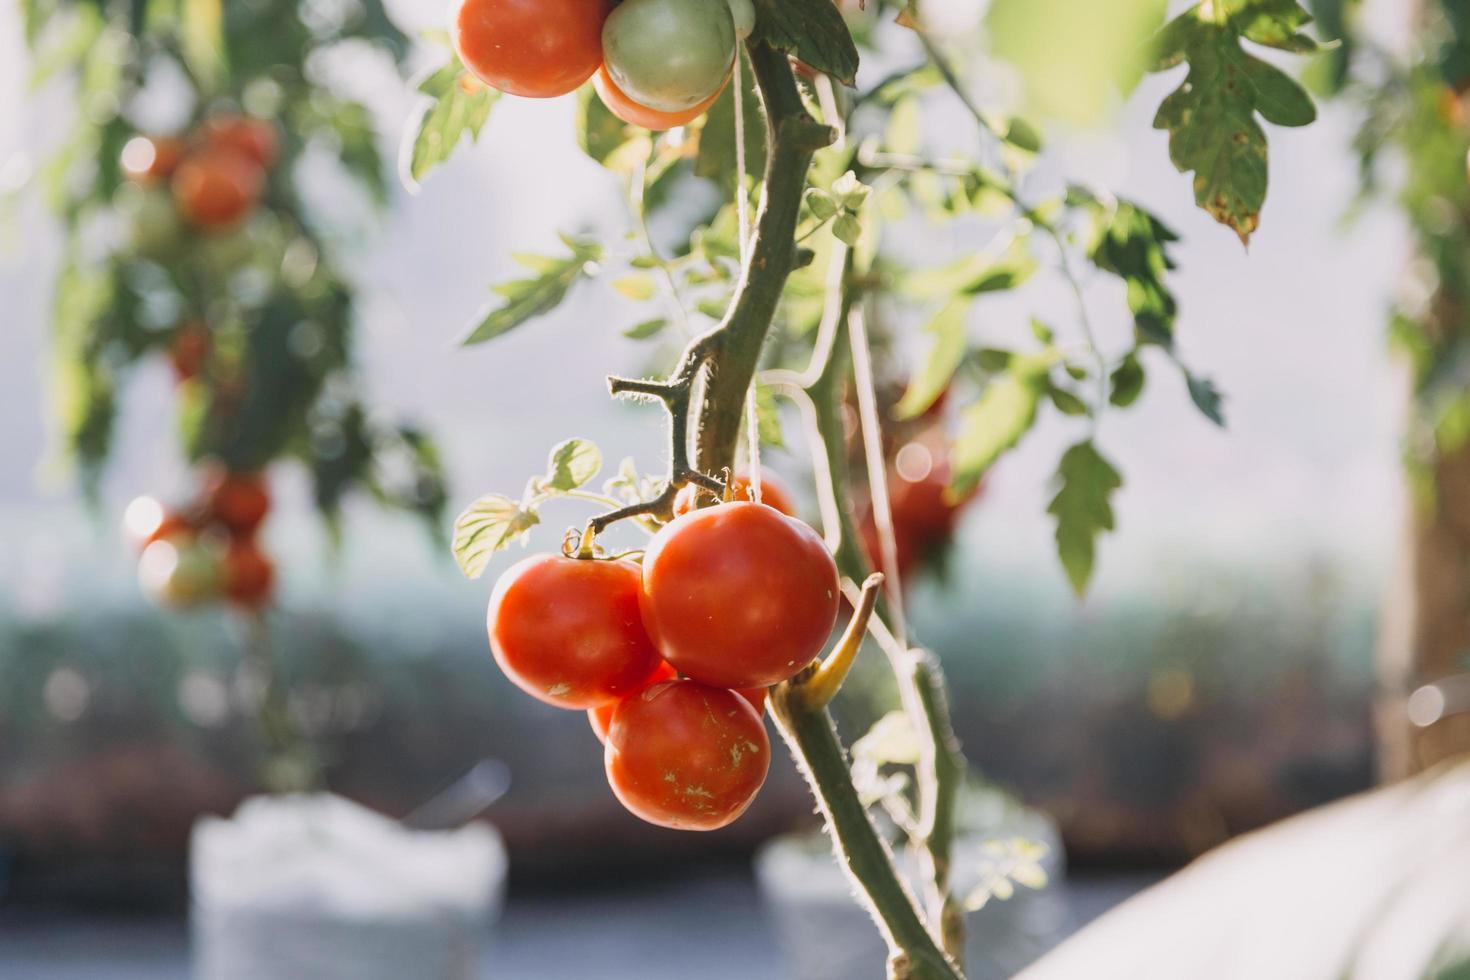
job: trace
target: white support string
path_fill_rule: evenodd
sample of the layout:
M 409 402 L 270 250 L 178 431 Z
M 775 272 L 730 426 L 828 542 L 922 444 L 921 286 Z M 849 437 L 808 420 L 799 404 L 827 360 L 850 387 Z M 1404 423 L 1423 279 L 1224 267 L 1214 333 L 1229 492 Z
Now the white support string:
M 870 349 L 861 304 L 854 304 L 849 317 L 849 336 L 853 359 L 854 377 L 872 509 L 880 546 L 880 562 L 889 596 L 894 635 L 900 644 L 907 645 L 907 633 L 893 520 Z
M 736 198 L 741 268 L 744 274 L 749 259 L 750 243 L 752 237 L 749 194 L 747 184 L 747 166 L 744 117 L 743 72 L 741 51 L 737 48 L 733 67 L 735 148 L 736 158 Z M 746 396 L 747 462 L 750 498 L 758 504 L 761 500 L 761 474 L 759 420 L 756 392 L 756 386 L 753 382 Z

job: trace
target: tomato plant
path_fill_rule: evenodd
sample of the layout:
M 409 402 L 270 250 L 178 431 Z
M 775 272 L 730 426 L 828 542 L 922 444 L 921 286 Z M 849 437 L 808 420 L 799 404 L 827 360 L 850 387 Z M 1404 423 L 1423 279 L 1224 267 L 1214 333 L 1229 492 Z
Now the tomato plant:
M 731 823 L 749 807 L 765 780 L 770 764 L 770 744 L 760 717 L 748 701 L 735 692 L 686 680 L 662 681 L 619 703 L 609 724 L 605 749 L 605 763 L 610 785 L 620 801 L 635 814 L 652 823 L 680 830 L 714 830 Z

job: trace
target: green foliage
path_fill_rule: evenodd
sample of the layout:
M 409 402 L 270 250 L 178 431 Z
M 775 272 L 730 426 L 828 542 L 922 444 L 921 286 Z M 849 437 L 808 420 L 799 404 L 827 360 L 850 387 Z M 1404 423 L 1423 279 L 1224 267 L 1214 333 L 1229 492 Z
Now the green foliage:
M 328 519 L 352 489 L 436 520 L 445 502 L 442 468 L 432 441 L 414 427 L 378 422 L 362 402 L 351 363 L 355 287 L 333 264 L 331 232 L 301 198 L 296 166 L 312 150 L 339 161 L 344 181 L 378 202 L 386 199 L 388 177 L 367 107 L 318 82 L 305 68 L 312 56 L 342 42 L 366 42 L 401 58 L 407 42 L 375 0 L 366 0 L 308 25 L 294 1 L 266 0 L 243 4 L 212 0 L 53 0 L 25 5 L 27 35 L 34 57 L 33 85 L 71 84 L 78 111 L 56 155 L 41 168 L 41 185 L 66 231 L 53 325 L 51 387 L 62 456 L 93 483 L 107 459 L 119 396 L 132 368 L 146 359 L 174 358 L 186 339 L 199 347 L 178 388 L 179 428 L 185 456 L 253 470 L 283 459 L 298 459 L 315 476 L 314 498 Z M 206 231 L 183 221 L 166 186 L 141 186 L 128 179 L 119 163 L 125 145 L 137 135 L 197 136 L 200 124 L 222 110 L 276 120 L 280 146 L 259 207 L 233 228 Z M 178 133 L 139 134 L 133 120 L 163 92 L 171 93 L 184 124 Z M 116 238 L 98 238 L 95 229 L 110 220 L 121 228 Z
M 535 274 L 529 277 L 495 286 L 493 290 L 506 301 L 483 316 L 460 342 L 467 346 L 488 341 L 556 308 L 578 281 L 591 275 L 603 251 L 598 243 L 561 236 L 570 251 L 567 256 L 554 258 L 525 253 L 514 255 L 517 261 Z
M 1150 36 L 1164 21 L 1165 0 L 996 0 L 987 8 L 986 21 L 993 52 L 1018 70 L 1025 85 L 1028 103 L 1039 113 L 1085 123 L 1103 118 L 1112 97 L 1132 91 L 1145 69 L 1140 39 Z
M 1168 23 L 1154 39 L 1153 71 L 1164 71 L 1187 61 L 1190 71 L 1182 84 L 1160 106 L 1153 125 L 1170 133 L 1170 159 L 1181 172 L 1193 171 L 1196 202 L 1219 222 L 1233 228 L 1244 244 L 1257 227 L 1267 188 L 1267 141 L 1255 115 L 1280 126 L 1304 126 L 1315 120 L 1315 107 L 1304 89 L 1278 68 L 1245 52 L 1241 40 L 1295 53 L 1315 53 L 1318 45 L 1299 30 L 1311 16 L 1293 0 L 1204 0 Z
M 846 85 L 853 85 L 858 67 L 859 55 L 851 34 L 832 0 L 756 0 L 757 18 L 756 37 L 775 48 L 789 52 L 814 69 L 825 74 Z
M 467 135 L 471 142 L 477 139 L 500 93 L 471 79 L 457 56 L 451 49 L 450 61 L 423 81 L 418 88 L 429 100 L 416 127 L 409 130 L 408 176 L 417 184 L 431 169 L 443 163 Z
M 1110 500 L 1112 493 L 1122 486 L 1122 478 L 1109 462 L 1100 454 L 1090 439 L 1074 445 L 1063 454 L 1057 473 L 1059 488 L 1047 510 L 1056 518 L 1056 541 L 1061 562 L 1075 591 L 1080 595 L 1085 591 L 1093 570 L 1096 538 L 1100 532 L 1114 529 L 1114 516 Z

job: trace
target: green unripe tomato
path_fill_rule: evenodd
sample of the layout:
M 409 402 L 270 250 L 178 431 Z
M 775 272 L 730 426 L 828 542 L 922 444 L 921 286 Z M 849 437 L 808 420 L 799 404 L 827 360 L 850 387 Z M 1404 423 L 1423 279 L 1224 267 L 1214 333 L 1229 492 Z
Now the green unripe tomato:
M 754 29 L 756 13 L 752 0 L 726 0 L 731 12 L 737 39 L 744 40 L 750 36 Z
M 735 25 L 727 0 L 624 0 L 607 18 L 603 31 L 604 64 L 619 89 L 638 104 L 664 112 L 676 112 L 696 106 L 719 90 L 732 68 L 736 42 Z
M 183 230 L 181 221 L 170 195 L 165 190 L 140 188 L 129 186 L 120 190 L 117 205 L 126 225 L 129 244 L 136 253 L 147 258 L 158 258 L 168 256 L 179 247 Z
M 216 552 L 205 543 L 187 535 L 160 539 L 148 545 L 140 558 L 138 571 L 140 584 L 148 597 L 158 604 L 173 608 L 190 608 L 218 598 L 223 586 L 221 562 Z

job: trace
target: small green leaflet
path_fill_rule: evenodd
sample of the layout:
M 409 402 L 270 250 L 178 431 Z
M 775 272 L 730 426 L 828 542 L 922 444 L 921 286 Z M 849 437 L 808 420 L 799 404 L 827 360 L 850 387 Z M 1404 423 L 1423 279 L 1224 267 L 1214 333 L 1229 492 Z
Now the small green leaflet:
M 966 315 L 970 305 L 969 297 L 958 296 L 948 302 L 924 328 L 925 332 L 933 337 L 933 343 L 926 356 L 923 364 L 910 380 L 908 388 L 895 408 L 896 415 L 901 419 L 912 419 L 927 411 L 949 384 L 955 372 L 963 361 L 968 347 L 966 332 Z
M 1170 132 L 1170 158 L 1180 173 L 1193 171 L 1196 202 L 1221 223 L 1233 228 L 1244 244 L 1257 227 L 1267 188 L 1267 141 L 1255 114 L 1276 125 L 1295 127 L 1312 123 L 1317 113 L 1310 97 L 1289 75 L 1244 51 L 1242 39 L 1295 54 L 1318 51 L 1317 43 L 1297 30 L 1312 19 L 1295 0 L 1203 0 L 1163 27 L 1153 39 L 1154 57 L 1151 71 L 1164 71 L 1187 61 L 1190 69 L 1183 83 L 1161 103 L 1153 127 Z
M 969 295 L 1015 288 L 1030 278 L 1037 268 L 1037 262 L 1030 249 L 1028 239 L 1023 236 L 1017 238 L 999 257 L 983 252 L 968 255 L 939 267 L 911 275 L 903 287 L 905 292 L 918 299 L 943 298 L 948 299 L 957 293 Z
M 488 341 L 556 308 L 580 279 L 591 276 L 602 253 L 600 244 L 563 235 L 562 240 L 571 252 L 561 259 L 521 253 L 514 256 L 516 260 L 537 274 L 530 278 L 516 280 L 496 286 L 493 290 L 506 301 L 485 315 L 460 342 L 467 346 Z
M 477 139 L 500 92 L 478 83 L 468 88 L 462 83 L 468 76 L 457 55 L 451 52 L 451 61 L 419 84 L 419 91 L 431 99 L 416 127 L 408 127 L 407 134 L 405 186 L 414 191 L 429 171 L 448 159 L 467 133 L 472 141 Z
M 1178 304 L 1166 281 L 1166 275 L 1175 268 L 1167 248 L 1179 238 L 1174 232 L 1142 207 L 1122 198 L 1105 205 L 1083 190 L 1073 189 L 1068 197 L 1087 200 L 1093 211 L 1093 221 L 1087 245 L 1087 257 L 1099 269 L 1117 276 L 1125 283 L 1127 300 L 1138 334 L 1143 340 L 1168 348 L 1172 346 Z
M 1127 408 L 1136 402 L 1145 385 L 1146 377 L 1143 367 L 1135 354 L 1131 353 L 1110 374 L 1110 403 L 1121 408 Z
M 962 497 L 976 487 L 997 458 L 1016 445 L 1034 423 L 1040 398 L 1048 389 L 1048 372 L 1057 359 L 1054 350 L 1038 354 L 1012 357 L 1007 373 L 998 377 L 987 386 L 978 400 L 963 411 L 953 453 L 954 473 L 949 493 L 954 497 Z
M 554 447 L 549 455 L 548 472 L 542 489 L 564 492 L 574 490 L 590 482 L 601 469 L 602 459 L 599 448 L 591 441 L 574 438 L 565 441 Z
M 1060 560 L 1075 592 L 1080 596 L 1084 593 L 1094 567 L 1096 538 L 1100 532 L 1114 529 L 1114 516 L 1109 496 L 1123 485 L 1121 477 L 1090 440 L 1086 440 L 1070 447 L 1062 457 L 1057 474 L 1060 486 L 1047 511 L 1057 519 L 1055 536 Z
M 668 321 L 663 318 L 654 318 L 634 325 L 622 331 L 622 335 L 626 338 L 634 340 L 643 340 L 655 337 L 667 327 Z
M 516 501 L 501 495 L 491 494 L 480 498 L 458 516 L 455 522 L 452 543 L 453 554 L 463 573 L 470 579 L 476 579 L 482 575 L 492 555 L 506 547 L 538 523 L 540 519 L 534 511 L 522 509 Z
M 185 62 L 200 84 L 207 88 L 217 83 L 225 69 L 224 23 L 223 0 L 181 0 L 178 25 L 181 51 Z
M 845 85 L 853 86 L 858 67 L 859 55 L 851 34 L 836 5 L 830 0 L 755 0 L 757 9 L 756 37 L 775 48 L 791 53 L 811 67 L 830 76 Z
M 646 301 L 652 299 L 657 293 L 656 285 L 652 277 L 644 273 L 635 273 L 615 280 L 611 284 L 613 289 L 630 300 L 639 301 Z
M 1184 369 L 1188 392 L 1195 406 L 1208 418 L 1216 424 L 1223 427 L 1225 423 L 1223 411 L 1223 397 L 1213 382 Z

